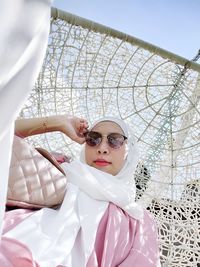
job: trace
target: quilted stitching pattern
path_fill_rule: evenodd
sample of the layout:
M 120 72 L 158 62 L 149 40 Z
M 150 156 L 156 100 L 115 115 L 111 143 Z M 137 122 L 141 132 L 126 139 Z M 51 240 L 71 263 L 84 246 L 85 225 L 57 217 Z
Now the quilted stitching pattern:
M 13 149 L 10 168 L 8 187 L 7 200 L 7 205 L 12 205 L 26 207 L 49 207 L 57 205 L 61 203 L 63 199 L 65 193 L 66 187 L 66 177 L 50 162 L 44 157 L 33 147 L 21 138 L 15 136 L 13 143 Z

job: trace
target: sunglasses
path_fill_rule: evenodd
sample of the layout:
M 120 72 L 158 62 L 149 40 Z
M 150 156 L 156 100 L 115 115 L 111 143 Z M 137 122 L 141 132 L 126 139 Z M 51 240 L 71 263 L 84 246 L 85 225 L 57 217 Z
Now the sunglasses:
M 127 137 L 119 133 L 111 133 L 106 136 L 107 138 L 107 142 L 110 147 L 114 149 L 118 149 L 123 145 L 125 140 L 127 139 Z M 98 146 L 102 141 L 103 139 L 103 135 L 101 133 L 93 131 L 88 131 L 90 132 L 86 132 L 84 135 L 87 145 L 91 146 L 92 147 Z

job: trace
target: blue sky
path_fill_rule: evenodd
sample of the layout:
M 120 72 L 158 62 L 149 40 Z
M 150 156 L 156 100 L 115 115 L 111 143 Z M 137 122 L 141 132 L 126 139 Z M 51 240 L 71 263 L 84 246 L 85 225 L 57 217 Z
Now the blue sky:
M 53 6 L 66 11 L 113 28 L 126 33 L 179 55 L 188 59 L 192 59 L 200 48 L 200 0 L 121 0 L 54 0 Z

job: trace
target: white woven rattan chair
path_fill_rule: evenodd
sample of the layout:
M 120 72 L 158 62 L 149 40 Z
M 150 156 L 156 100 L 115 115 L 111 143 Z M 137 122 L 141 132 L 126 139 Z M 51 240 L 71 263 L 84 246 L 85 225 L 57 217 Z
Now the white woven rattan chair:
M 125 34 L 98 24 L 53 8 L 51 22 L 51 29 L 46 57 L 35 87 L 20 114 L 21 117 L 29 117 L 68 113 L 87 118 L 91 122 L 105 115 L 117 116 L 128 122 L 133 128 L 140 147 L 141 159 L 137 172 L 133 177 L 137 184 L 137 199 L 153 213 L 156 219 L 159 231 L 160 245 L 162 266 L 172 267 L 197 266 L 200 261 L 200 220 L 199 216 L 200 200 L 200 105 L 200 65 L 193 61 L 189 61 L 181 57 Z M 65 153 L 73 158 L 77 156 L 80 146 L 72 142 L 60 133 L 49 133 L 30 140 L 37 145 L 42 146 L 49 150 Z

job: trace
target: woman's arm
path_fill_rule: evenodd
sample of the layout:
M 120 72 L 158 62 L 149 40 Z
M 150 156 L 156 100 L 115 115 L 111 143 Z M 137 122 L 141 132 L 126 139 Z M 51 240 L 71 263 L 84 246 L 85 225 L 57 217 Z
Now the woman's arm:
M 54 115 L 56 116 L 51 116 L 35 118 L 25 119 L 17 119 L 15 122 L 15 133 L 21 136 L 26 137 L 33 135 L 39 134 L 56 131 L 59 131 L 65 134 L 73 140 L 79 143 L 83 143 L 84 141 L 83 133 L 87 132 L 88 125 L 87 121 L 84 119 L 72 116 L 66 115 Z

